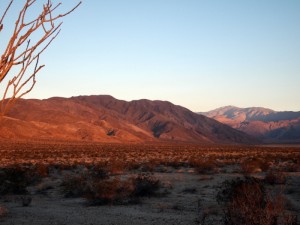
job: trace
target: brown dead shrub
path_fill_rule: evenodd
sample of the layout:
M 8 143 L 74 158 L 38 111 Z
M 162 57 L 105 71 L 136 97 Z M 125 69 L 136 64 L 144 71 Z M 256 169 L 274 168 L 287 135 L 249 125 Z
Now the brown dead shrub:
M 296 217 L 286 212 L 285 207 L 285 198 L 281 193 L 274 196 L 267 192 L 261 180 L 248 177 L 244 179 L 238 179 L 230 181 L 226 181 L 222 184 L 223 188 L 217 195 L 217 201 L 223 206 L 224 214 L 224 223 L 227 225 L 280 225 L 296 225 Z

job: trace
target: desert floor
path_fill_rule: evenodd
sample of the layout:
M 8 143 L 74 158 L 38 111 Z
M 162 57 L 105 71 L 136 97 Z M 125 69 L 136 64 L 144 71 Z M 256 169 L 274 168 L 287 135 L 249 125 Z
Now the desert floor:
M 0 207 L 5 210 L 2 216 L 0 210 L 0 224 L 7 225 L 62 225 L 66 224 L 85 225 L 152 224 L 224 224 L 222 207 L 217 203 L 216 196 L 225 180 L 233 180 L 246 174 L 264 180 L 270 168 L 277 168 L 285 178 L 285 182 L 265 185 L 273 193 L 282 193 L 285 198 L 286 211 L 298 217 L 298 225 L 300 221 L 300 169 L 299 165 L 300 147 L 262 147 L 226 146 L 142 145 L 111 145 L 104 148 L 101 144 L 63 143 L 14 143 L 2 142 L 0 152 L 2 156 L 1 164 L 2 168 L 25 164 L 48 165 L 47 175 L 43 175 L 39 181 L 27 186 L 25 195 L 10 193 L 0 195 Z M 86 169 L 84 165 L 98 163 L 103 159 L 106 151 L 111 158 L 104 162 L 114 161 L 113 167 L 109 163 L 105 164 L 109 170 L 109 177 L 123 180 L 131 176 L 142 173 L 156 178 L 160 181 L 161 185 L 158 195 L 147 197 L 141 197 L 138 202 L 127 204 L 113 204 L 96 205 L 90 204 L 90 199 L 84 197 L 66 197 L 62 187 L 64 177 L 82 173 Z M 32 198 L 30 205 L 23 207 L 24 198 Z M 258 158 L 260 163 L 269 164 L 268 169 L 264 170 L 262 165 L 258 163 Z M 254 158 L 249 166 L 245 166 L 246 161 Z M 133 162 L 138 165 L 128 169 Z M 199 164 L 194 163 L 197 159 L 201 160 Z M 50 167 L 56 161 L 56 166 Z M 60 150 L 64 150 L 63 156 Z M 245 171 L 246 167 L 251 171 Z M 203 161 L 205 166 L 201 167 Z M 69 166 L 63 167 L 66 163 Z M 205 164 L 211 162 L 212 165 Z

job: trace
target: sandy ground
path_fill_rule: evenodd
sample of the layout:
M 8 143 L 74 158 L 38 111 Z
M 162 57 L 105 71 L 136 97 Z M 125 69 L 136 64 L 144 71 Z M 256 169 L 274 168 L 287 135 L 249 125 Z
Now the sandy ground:
M 9 214 L 0 220 L 0 224 L 7 225 L 92 225 L 124 225 L 131 224 L 142 225 L 163 224 L 170 225 L 187 224 L 185 225 L 199 224 L 203 214 L 208 213 L 205 224 L 221 224 L 221 210 L 215 200 L 218 189 L 224 180 L 234 178 L 240 175 L 233 172 L 219 173 L 208 175 L 200 175 L 186 169 L 184 170 L 172 170 L 162 173 L 154 173 L 153 175 L 159 178 L 168 188 L 169 194 L 162 197 L 143 198 L 142 203 L 138 204 L 119 206 L 87 206 L 85 198 L 65 198 L 60 190 L 61 180 L 60 176 L 54 176 L 44 179 L 41 184 L 29 188 L 32 198 L 32 203 L 27 207 L 22 206 L 21 196 L 8 196 L 0 198 L 0 204 L 8 209 Z M 285 188 L 289 202 L 295 213 L 300 217 L 300 173 L 289 173 L 288 184 Z M 43 193 L 36 193 L 41 185 L 48 185 L 53 188 L 47 190 Z

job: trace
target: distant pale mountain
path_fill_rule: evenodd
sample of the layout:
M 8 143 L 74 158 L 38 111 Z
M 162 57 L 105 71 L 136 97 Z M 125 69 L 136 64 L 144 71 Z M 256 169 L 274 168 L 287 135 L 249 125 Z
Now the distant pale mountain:
M 49 139 L 72 140 L 81 140 L 105 142 L 156 142 L 167 141 L 201 143 L 256 143 L 256 139 L 242 132 L 202 115 L 200 115 L 180 106 L 175 105 L 169 102 L 161 101 L 139 100 L 128 102 L 116 99 L 110 96 L 81 96 L 69 98 L 53 98 L 42 100 L 28 100 L 20 99 L 12 110 L 9 115 L 0 121 L 0 137 L 5 138 Z
M 200 114 L 207 116 L 227 125 L 256 137 L 262 139 L 267 142 L 300 142 L 300 112 L 285 111 L 279 112 L 273 110 L 260 107 L 240 108 L 233 106 L 226 106 L 207 112 Z

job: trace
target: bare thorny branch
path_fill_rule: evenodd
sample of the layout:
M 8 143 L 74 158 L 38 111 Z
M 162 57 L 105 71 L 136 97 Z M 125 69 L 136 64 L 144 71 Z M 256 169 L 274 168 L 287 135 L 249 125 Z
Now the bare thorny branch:
M 28 10 L 36 3 L 36 0 L 24 0 L 26 1 L 17 18 L 13 32 L 0 59 L 0 83 L 7 77 L 12 68 L 17 67 L 18 69 L 16 74 L 9 80 L 3 95 L 2 101 L 0 97 L 0 117 L 6 114 L 8 110 L 12 107 L 16 100 L 22 97 L 31 91 L 35 85 L 36 81 L 36 75 L 45 65 L 39 65 L 39 60 L 40 56 L 44 51 L 60 33 L 62 22 L 56 23 L 60 18 L 64 17 L 74 11 L 81 3 L 80 1 L 74 8 L 63 14 L 56 13 L 62 3 L 60 3 L 53 5 L 52 1 L 48 0 L 43 6 L 40 13 L 33 19 L 28 22 L 24 20 L 26 19 Z M 14 0 L 11 0 L 3 14 L 0 20 L 0 32 L 5 29 L 3 22 Z M 33 33 L 37 33 L 41 33 L 40 37 L 33 43 L 30 38 Z M 28 76 L 28 70 L 34 65 L 33 71 Z M 9 92 L 11 96 L 8 97 Z

